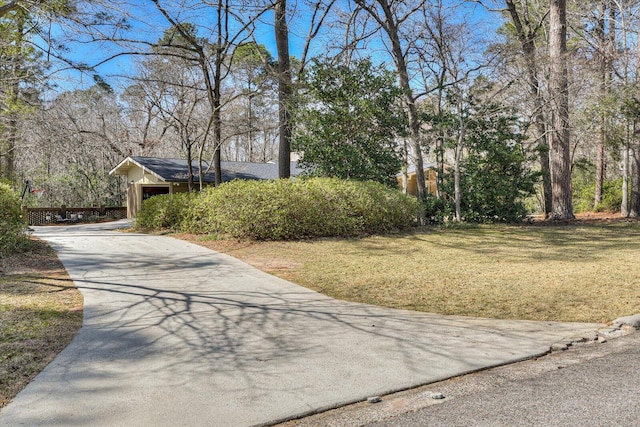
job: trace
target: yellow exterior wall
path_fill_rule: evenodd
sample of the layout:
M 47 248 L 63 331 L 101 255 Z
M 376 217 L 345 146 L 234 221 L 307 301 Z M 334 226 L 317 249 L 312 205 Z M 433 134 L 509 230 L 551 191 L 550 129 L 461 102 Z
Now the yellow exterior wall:
M 143 199 L 143 187 L 148 187 L 169 188 L 169 193 L 173 192 L 172 185 L 161 180 L 150 172 L 145 171 L 141 168 L 137 166 L 132 166 L 127 173 L 127 180 L 128 184 L 127 191 L 127 214 L 128 218 L 133 218 L 141 207 Z
M 435 169 L 427 169 L 424 171 L 425 175 L 425 183 L 427 191 L 430 194 L 435 195 L 437 190 L 437 175 Z M 416 174 L 412 173 L 408 175 L 407 186 L 407 194 L 413 195 L 417 195 L 417 189 Z M 398 179 L 399 186 L 402 190 L 402 177 L 400 176 Z
M 139 166 L 132 166 L 127 173 L 128 188 L 127 189 L 127 214 L 128 218 L 133 218 L 141 207 L 143 200 L 143 187 L 169 188 L 169 194 L 188 192 L 188 183 L 168 183 L 148 172 L 144 172 Z M 194 188 L 199 188 L 197 181 Z
M 127 189 L 127 218 L 131 218 L 135 217 L 135 213 L 140 209 L 141 201 L 140 187 L 138 185 L 129 183 Z

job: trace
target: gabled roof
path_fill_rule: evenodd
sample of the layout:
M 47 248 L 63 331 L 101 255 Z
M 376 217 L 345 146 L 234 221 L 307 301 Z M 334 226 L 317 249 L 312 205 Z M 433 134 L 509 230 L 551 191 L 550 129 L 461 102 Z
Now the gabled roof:
M 129 156 L 108 173 L 112 175 L 127 175 L 130 168 L 135 165 L 152 174 L 161 180 L 167 182 L 188 182 L 187 161 L 183 159 L 174 159 L 134 156 Z M 236 179 L 257 180 L 278 179 L 278 163 L 228 162 L 221 162 L 222 176 L 222 181 L 227 182 Z M 291 176 L 298 176 L 303 171 L 297 166 L 297 162 L 291 162 Z M 215 182 L 213 170 L 203 176 L 204 182 L 211 183 Z M 198 179 L 199 169 L 197 161 L 192 161 L 192 167 L 195 181 Z M 205 170 L 209 166 L 205 161 L 202 166 Z

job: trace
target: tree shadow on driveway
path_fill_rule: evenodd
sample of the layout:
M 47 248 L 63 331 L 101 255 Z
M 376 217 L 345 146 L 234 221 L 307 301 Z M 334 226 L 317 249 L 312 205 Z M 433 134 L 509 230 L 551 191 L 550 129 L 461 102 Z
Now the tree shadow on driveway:
M 496 320 L 431 315 L 339 301 L 266 274 L 235 259 L 186 242 L 165 237 L 107 232 L 75 232 L 42 235 L 58 250 L 60 258 L 85 299 L 84 326 L 69 347 L 0 416 L 0 421 L 40 422 L 34 425 L 73 425 L 90 419 L 94 425 L 134 424 L 175 425 L 200 425 L 215 420 L 215 425 L 249 425 L 270 423 L 361 400 L 368 396 L 396 391 L 547 352 L 552 343 L 595 329 L 598 325 Z

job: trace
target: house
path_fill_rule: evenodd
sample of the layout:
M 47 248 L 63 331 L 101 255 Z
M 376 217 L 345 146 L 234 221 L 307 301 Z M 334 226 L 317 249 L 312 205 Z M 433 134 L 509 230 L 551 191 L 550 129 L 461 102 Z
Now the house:
M 130 156 L 125 159 L 109 172 L 109 175 L 127 176 L 127 216 L 130 218 L 134 217 L 144 200 L 155 195 L 188 192 L 188 176 L 187 161 L 182 159 L 174 159 L 136 156 Z M 266 180 L 278 178 L 278 163 L 229 162 L 221 162 L 222 182 L 232 181 L 236 179 L 253 180 Z M 203 176 L 204 185 L 211 185 L 215 182 L 213 170 Z M 192 167 L 196 186 L 199 181 L 199 169 L 197 161 L 192 161 Z M 296 162 L 291 162 L 291 176 L 298 176 L 301 172 Z M 209 167 L 205 162 L 203 169 Z
M 424 172 L 426 188 L 428 194 L 435 195 L 437 190 L 437 178 L 436 163 L 428 163 L 424 165 Z M 412 165 L 408 168 L 407 172 L 406 193 L 414 196 L 417 194 L 416 167 Z M 399 174 L 397 177 L 399 187 L 402 189 L 404 188 L 403 182 L 404 178 L 403 174 Z

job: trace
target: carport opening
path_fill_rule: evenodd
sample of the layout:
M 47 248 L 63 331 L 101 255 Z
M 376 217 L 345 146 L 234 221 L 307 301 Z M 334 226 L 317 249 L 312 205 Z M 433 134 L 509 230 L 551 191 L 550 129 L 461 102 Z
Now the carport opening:
M 142 199 L 145 200 L 151 197 L 164 194 L 169 194 L 169 187 L 142 187 L 142 192 L 143 196 Z

